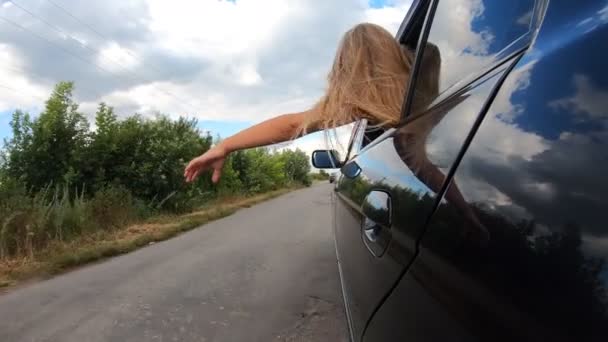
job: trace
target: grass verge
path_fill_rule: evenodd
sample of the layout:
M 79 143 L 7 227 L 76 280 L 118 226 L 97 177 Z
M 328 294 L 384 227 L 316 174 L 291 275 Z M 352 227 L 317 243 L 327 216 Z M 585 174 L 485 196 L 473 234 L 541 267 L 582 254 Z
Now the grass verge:
M 15 258 L 0 261 L 0 289 L 7 290 L 27 281 L 35 279 L 44 279 L 82 265 L 113 256 L 124 254 L 155 242 L 165 240 L 214 220 L 230 215 L 238 210 L 279 196 L 299 188 L 291 187 L 249 197 L 229 197 L 213 201 L 196 211 L 182 215 L 173 215 L 159 216 L 142 223 L 132 225 L 110 232 L 98 233 L 80 237 L 69 242 L 55 243 L 39 253 L 33 258 Z

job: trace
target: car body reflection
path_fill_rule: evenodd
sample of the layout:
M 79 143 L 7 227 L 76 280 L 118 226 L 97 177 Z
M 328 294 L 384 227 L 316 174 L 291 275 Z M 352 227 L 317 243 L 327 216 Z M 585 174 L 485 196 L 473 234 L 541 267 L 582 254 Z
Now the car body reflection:
M 535 51 L 520 62 L 486 117 L 457 171 L 452 186 L 456 183 L 491 237 L 484 247 L 464 237 L 462 233 L 470 230 L 470 220 L 448 200 L 439 205 L 421 245 L 423 252 L 412 270 L 432 292 L 457 313 L 462 324 L 469 327 L 486 326 L 481 332 L 494 337 L 497 329 L 508 332 L 505 338 L 570 340 L 583 338 L 593 340 L 608 333 L 607 298 L 608 271 L 605 265 L 608 260 L 608 216 L 605 195 L 608 189 L 605 177 L 608 172 L 608 73 L 603 65 L 608 58 L 607 51 L 593 48 L 594 44 L 608 36 L 608 28 L 604 26 L 585 31 L 575 39 L 553 36 L 551 25 L 562 24 L 548 13 L 546 38 L 541 30 Z M 431 141 L 427 149 L 438 152 L 437 159 L 442 160 L 441 152 L 447 150 Z M 591 21 L 598 21 L 602 8 L 595 8 Z M 550 10 L 558 11 L 561 3 L 552 3 Z M 543 51 L 542 46 L 551 46 L 551 50 Z
M 347 163 L 336 189 L 336 237 L 355 338 L 365 340 L 474 340 L 605 341 L 608 334 L 608 204 L 604 196 L 608 191 L 608 99 L 608 51 L 597 44 L 608 41 L 608 5 L 600 0 L 576 3 L 563 0 L 511 1 L 454 0 L 431 3 L 437 6 L 425 45 L 418 48 L 420 60 L 402 123 L 365 148 Z M 384 217 L 384 210 L 368 214 L 361 209 L 370 193 L 384 191 L 391 200 L 390 229 L 377 230 L 369 216 Z M 391 239 L 382 255 L 362 246 L 362 234 L 373 228 L 370 241 Z

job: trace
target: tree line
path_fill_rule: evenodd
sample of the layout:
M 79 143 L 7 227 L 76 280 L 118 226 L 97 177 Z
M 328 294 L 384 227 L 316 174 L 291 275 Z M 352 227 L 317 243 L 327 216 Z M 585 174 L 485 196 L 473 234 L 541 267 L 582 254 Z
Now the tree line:
M 14 112 L 10 123 L 11 137 L 5 140 L 0 155 L 0 257 L 27 254 L 53 240 L 68 239 L 86 232 L 115 228 L 130 222 L 163 212 L 178 213 L 189 211 L 222 196 L 260 193 L 295 184 L 311 185 L 309 157 L 303 152 L 288 150 L 279 151 L 263 148 L 235 152 L 226 161 L 220 183 L 213 185 L 209 174 L 204 174 L 191 184 L 186 184 L 183 179 L 183 168 L 190 159 L 208 150 L 215 141 L 209 133 L 204 134 L 198 129 L 196 120 L 182 117 L 174 121 L 161 113 L 150 119 L 136 113 L 120 120 L 111 106 L 101 102 L 96 111 L 93 129 L 73 97 L 74 84 L 70 81 L 57 84 L 40 114 L 34 117 L 19 109 Z

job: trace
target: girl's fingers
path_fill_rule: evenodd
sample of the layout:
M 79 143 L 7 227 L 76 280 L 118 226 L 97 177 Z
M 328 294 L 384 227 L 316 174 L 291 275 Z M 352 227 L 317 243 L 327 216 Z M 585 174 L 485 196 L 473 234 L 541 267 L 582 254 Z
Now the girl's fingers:
M 184 176 L 186 177 L 193 172 L 192 171 L 193 162 L 191 161 L 185 168 L 184 172 Z
M 187 182 L 191 182 L 193 178 L 194 173 L 195 171 L 191 169 L 188 169 L 186 172 L 186 180 Z
M 185 166 L 184 175 L 186 182 L 191 182 L 195 180 L 201 172 L 209 168 L 210 164 L 212 158 L 207 154 L 198 157 L 190 161 L 186 167 Z M 219 180 L 221 173 L 221 166 L 220 169 L 215 169 L 211 180 L 215 183 Z
M 221 176 L 221 168 L 215 168 L 212 177 L 212 181 L 213 183 L 217 183 L 219 180 Z
M 198 170 L 200 170 L 200 166 L 196 165 L 196 159 L 190 161 L 188 165 L 186 167 L 184 171 L 184 177 L 185 177 L 187 181 L 190 181 L 192 179 L 192 175 Z
M 191 182 L 195 180 L 198 176 L 202 170 L 201 168 L 195 170 L 191 168 L 192 169 L 187 169 L 185 173 L 185 178 L 186 182 Z
M 197 178 L 201 171 L 200 169 L 196 171 L 192 174 L 191 181 L 193 181 Z

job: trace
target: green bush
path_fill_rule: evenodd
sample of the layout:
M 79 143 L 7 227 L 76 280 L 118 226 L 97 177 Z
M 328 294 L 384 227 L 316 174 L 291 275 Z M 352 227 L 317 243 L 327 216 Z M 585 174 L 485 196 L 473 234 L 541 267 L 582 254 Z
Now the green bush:
M 19 255 L 32 255 L 35 250 L 43 247 L 53 240 L 64 241 L 92 231 L 114 229 L 134 221 L 150 217 L 161 212 L 180 213 L 190 211 L 222 196 L 257 194 L 296 184 L 311 185 L 309 158 L 304 152 L 287 150 L 282 151 L 260 148 L 233 153 L 227 160 L 219 184 L 212 184 L 210 174 L 205 172 L 192 185 L 183 181 L 183 168 L 190 159 L 208 150 L 214 141 L 209 134 L 202 134 L 195 120 L 181 118 L 174 120 L 160 114 L 151 119 L 135 114 L 120 120 L 111 107 L 101 102 L 95 114 L 95 130 L 90 130 L 89 123 L 72 96 L 74 83 L 61 81 L 55 88 L 41 113 L 36 118 L 21 110 L 15 110 L 10 124 L 12 133 L 0 151 L 0 257 Z
M 323 181 L 324 180 L 328 180 L 329 178 L 329 174 L 323 170 L 319 170 L 321 171 L 318 173 L 312 173 L 309 175 L 312 179 L 317 180 Z
M 88 202 L 88 210 L 91 220 L 91 224 L 95 225 L 94 229 L 101 229 L 105 230 L 117 228 L 125 225 L 133 221 L 137 216 L 138 209 L 135 204 L 132 196 L 129 190 L 122 186 L 109 186 L 96 192 L 92 199 Z
M 3 186 L 2 196 L 0 228 L 0 254 L 4 257 L 11 255 L 32 255 L 34 249 L 45 246 L 51 240 L 64 240 L 69 239 L 82 233 L 88 224 L 87 207 L 83 194 L 71 195 L 67 186 L 63 187 L 56 187 L 51 192 L 51 187 L 47 186 L 33 196 L 27 196 L 24 190 L 19 190 L 19 185 L 6 193 L 7 187 Z
M 306 176 L 302 182 L 302 184 L 308 187 L 312 185 L 312 178 L 308 175 L 306 175 Z
M 157 214 L 158 210 L 150 205 L 150 204 L 143 200 L 138 198 L 133 198 L 133 203 L 134 215 L 137 219 L 142 220 L 149 218 Z

